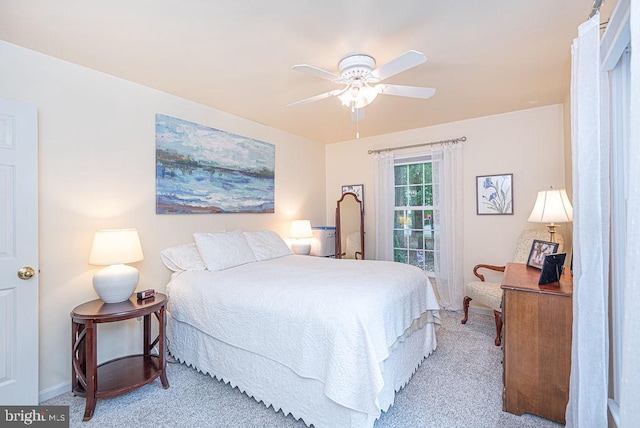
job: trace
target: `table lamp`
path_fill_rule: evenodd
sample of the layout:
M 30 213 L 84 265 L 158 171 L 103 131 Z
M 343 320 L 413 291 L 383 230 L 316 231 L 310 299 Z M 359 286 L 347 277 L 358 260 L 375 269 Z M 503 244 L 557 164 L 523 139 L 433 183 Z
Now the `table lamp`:
M 143 260 L 143 254 L 137 230 L 132 228 L 130 229 L 116 229 L 100 230 L 95 233 L 89 257 L 89 264 L 107 266 L 93 275 L 93 286 L 96 292 L 105 303 L 116 303 L 128 300 L 137 287 L 139 276 L 138 270 L 134 267 L 125 264 Z
M 291 246 L 293 253 L 301 255 L 310 255 L 311 245 L 307 238 L 312 238 L 313 234 L 310 222 L 309 220 L 295 220 L 291 222 L 290 233 L 290 237 L 294 240 Z
M 557 223 L 571 222 L 573 215 L 573 209 L 568 197 L 565 189 L 555 190 L 552 187 L 548 190 L 539 192 L 532 211 L 528 219 L 529 222 L 542 223 L 546 223 L 550 234 L 550 241 L 555 243 L 554 238 L 556 231 Z

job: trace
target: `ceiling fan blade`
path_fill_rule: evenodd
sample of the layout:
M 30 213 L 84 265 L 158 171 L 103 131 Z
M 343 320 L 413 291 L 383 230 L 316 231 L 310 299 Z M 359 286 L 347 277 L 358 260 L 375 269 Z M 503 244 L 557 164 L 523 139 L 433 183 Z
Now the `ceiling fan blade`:
M 426 57 L 422 53 L 412 50 L 410 50 L 396 58 L 379 67 L 371 72 L 371 75 L 379 81 L 383 80 L 426 62 Z
M 340 76 L 338 75 L 316 67 L 305 64 L 296 65 L 292 66 L 292 69 L 298 71 L 328 80 L 335 82 L 340 79 Z
M 432 97 L 435 93 L 437 89 L 431 88 L 410 86 L 398 85 L 380 84 L 375 86 L 375 89 L 379 91 L 379 93 L 386 95 L 390 95 L 408 97 L 426 99 Z
M 314 96 L 295 102 L 287 105 L 286 107 L 289 107 L 301 104 L 303 104 L 320 100 L 334 96 L 340 95 L 341 93 L 345 91 L 345 89 L 338 89 L 331 91 L 327 92 Z
M 360 108 L 356 109 L 353 109 L 351 112 L 351 120 L 354 121 L 358 121 L 363 120 L 365 116 L 365 112 L 364 108 Z

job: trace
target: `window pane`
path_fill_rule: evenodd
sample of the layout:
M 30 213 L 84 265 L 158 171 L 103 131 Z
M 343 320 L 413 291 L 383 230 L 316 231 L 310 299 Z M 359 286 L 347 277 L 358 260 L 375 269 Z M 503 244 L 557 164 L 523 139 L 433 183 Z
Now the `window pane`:
M 409 184 L 422 184 L 423 182 L 423 164 L 413 164 L 409 165 Z
M 408 186 L 408 206 L 423 206 L 423 191 L 422 186 Z
M 394 249 L 394 261 L 398 262 L 407 263 L 407 251 L 405 250 Z
M 410 231 L 410 233 L 408 236 L 408 248 L 413 249 L 423 249 L 423 233 L 419 231 L 413 230 L 414 231 Z
M 424 186 L 424 206 L 433 206 L 433 192 L 432 185 L 428 185 Z
M 402 210 L 397 210 L 395 211 L 394 222 L 394 229 L 400 229 L 404 228 L 404 225 L 406 221 L 406 211 Z
M 401 185 L 408 184 L 407 181 L 407 177 L 408 167 L 409 166 L 406 165 L 402 166 L 395 166 L 395 184 L 397 185 Z
M 422 211 L 423 215 L 423 222 L 424 228 L 425 230 L 429 230 L 433 229 L 433 211 L 431 210 L 426 210 Z
M 411 211 L 397 211 L 396 217 L 398 225 L 397 229 L 402 229 L 407 230 L 412 228 L 412 222 Z
M 408 242 L 407 237 L 404 230 L 394 230 L 394 247 L 397 248 L 407 248 L 408 246 Z
M 432 183 L 432 163 L 425 163 L 424 166 L 424 184 L 428 184 Z
M 422 219 L 423 215 L 423 211 L 421 210 L 411 210 L 413 211 L 408 211 L 408 215 L 412 218 L 411 223 L 412 229 L 416 229 L 421 230 L 423 227 L 423 221 Z
M 407 197 L 408 187 L 404 186 L 399 186 L 395 188 L 395 206 L 407 206 L 408 202 Z
M 422 270 L 424 267 L 425 251 L 413 251 L 411 250 L 407 253 L 409 253 L 409 259 L 408 264 L 420 267 Z
M 434 272 L 434 253 L 430 251 L 426 251 L 428 252 L 425 252 L 424 263 L 424 269 L 425 271 Z
M 434 249 L 434 238 L 432 233 L 425 231 L 424 234 L 424 249 L 429 250 L 433 251 Z

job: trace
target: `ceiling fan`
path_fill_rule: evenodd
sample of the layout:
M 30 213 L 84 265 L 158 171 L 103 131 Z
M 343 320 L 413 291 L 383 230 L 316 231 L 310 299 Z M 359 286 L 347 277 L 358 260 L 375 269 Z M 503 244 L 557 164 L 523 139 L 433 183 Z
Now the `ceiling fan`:
M 426 57 L 420 52 L 411 50 L 377 68 L 374 58 L 368 55 L 360 54 L 349 55 L 341 60 L 338 65 L 340 75 L 306 64 L 294 65 L 292 69 L 316 76 L 340 84 L 344 84 L 343 88 L 330 91 L 286 105 L 288 107 L 320 100 L 336 95 L 344 105 L 351 108 L 353 120 L 361 120 L 364 116 L 364 107 L 371 103 L 380 94 L 426 99 L 432 97 L 437 91 L 433 88 L 385 84 L 379 82 L 426 62 Z

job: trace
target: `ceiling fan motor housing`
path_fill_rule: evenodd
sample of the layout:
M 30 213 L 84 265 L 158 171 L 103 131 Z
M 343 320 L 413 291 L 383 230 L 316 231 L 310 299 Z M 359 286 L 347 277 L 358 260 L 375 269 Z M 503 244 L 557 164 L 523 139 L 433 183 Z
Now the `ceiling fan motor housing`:
M 354 79 L 360 79 L 370 74 L 375 67 L 375 61 L 373 57 L 361 54 L 354 55 L 351 55 L 344 58 L 340 61 L 338 66 L 341 74 L 341 81 L 346 82 L 352 81 Z

